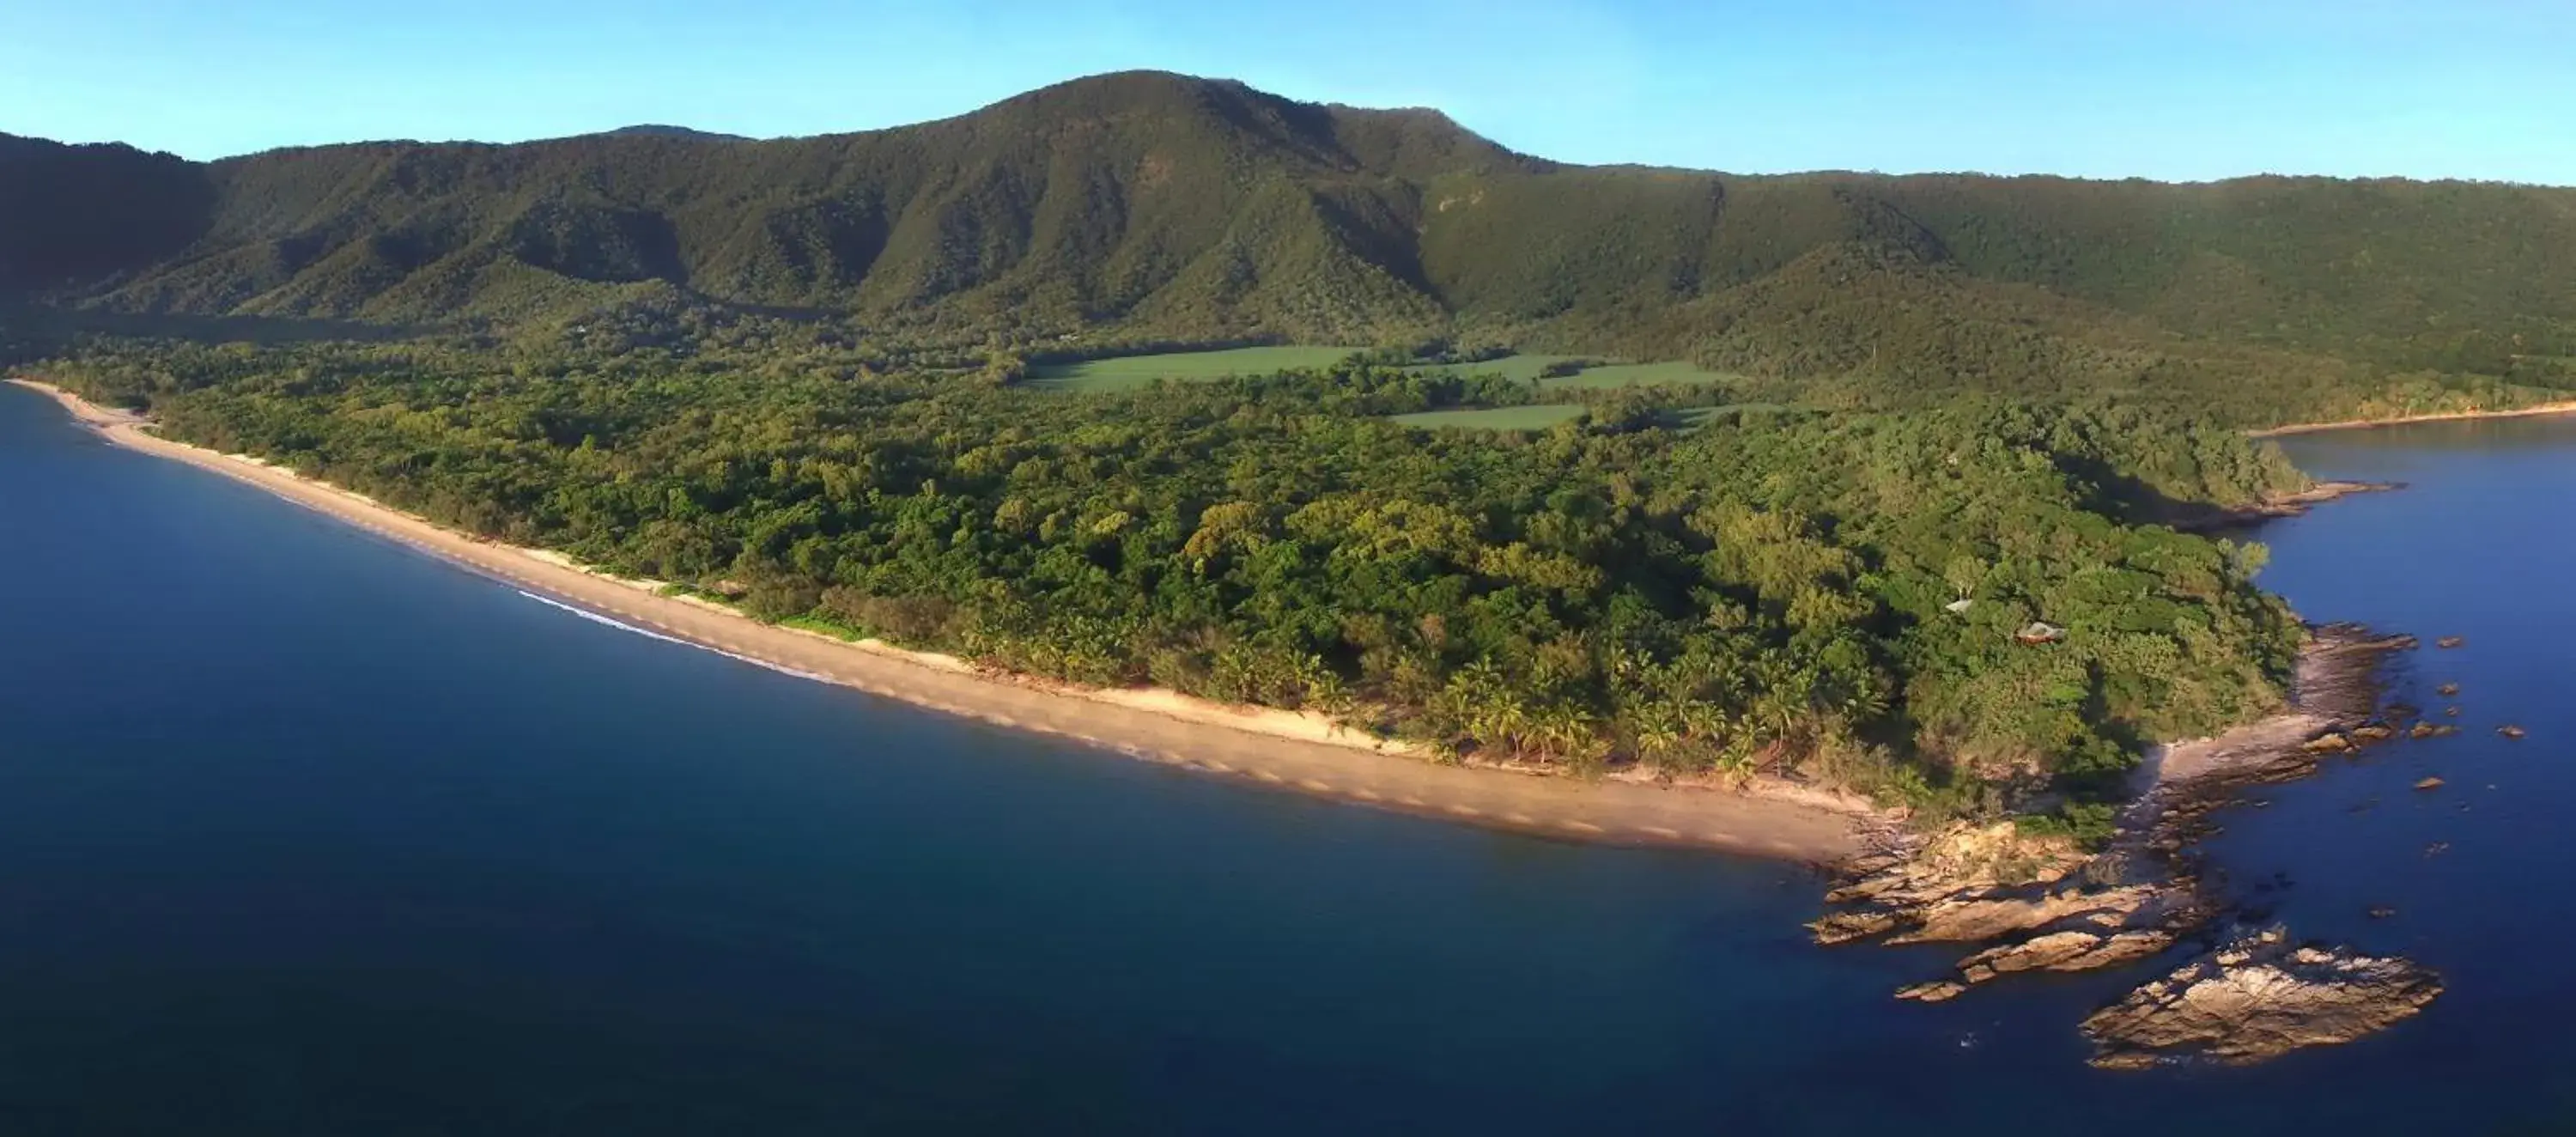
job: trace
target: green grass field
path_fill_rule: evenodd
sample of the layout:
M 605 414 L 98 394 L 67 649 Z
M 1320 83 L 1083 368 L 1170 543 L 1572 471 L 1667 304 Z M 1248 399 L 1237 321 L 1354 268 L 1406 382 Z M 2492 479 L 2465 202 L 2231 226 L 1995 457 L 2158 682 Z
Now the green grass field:
M 1447 427 L 1489 430 L 1538 430 L 1576 419 L 1585 413 L 1586 408 L 1579 404 L 1546 404 L 1469 410 L 1447 410 L 1392 416 L 1389 421 L 1405 426 L 1432 429 Z
M 1286 370 L 1329 367 L 1361 349 L 1340 347 L 1280 346 L 1105 358 L 1074 363 L 1032 366 L 1025 386 L 1036 389 L 1092 392 L 1120 390 L 1144 386 L 1158 379 L 1203 380 L 1235 375 L 1266 375 Z

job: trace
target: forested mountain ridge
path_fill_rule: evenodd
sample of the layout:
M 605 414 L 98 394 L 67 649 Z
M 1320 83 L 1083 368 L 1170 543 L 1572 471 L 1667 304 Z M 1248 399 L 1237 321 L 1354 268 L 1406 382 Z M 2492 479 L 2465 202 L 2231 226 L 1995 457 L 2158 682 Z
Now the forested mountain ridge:
M 2203 185 L 1833 173 L 1758 178 L 1668 169 L 1566 166 L 1511 152 L 1434 113 L 1299 104 L 1229 82 L 1132 72 L 1071 81 L 951 119 L 861 134 L 753 142 L 649 130 L 514 145 L 377 143 L 285 150 L 201 164 L 129 150 L 0 137 L 0 288 L 24 298 L 105 311 L 313 318 L 432 328 L 558 326 L 631 305 L 701 305 L 1014 345 L 1257 338 L 1380 344 L 1437 335 L 1519 346 L 1697 359 L 1737 371 L 1884 391 L 1968 386 L 2019 393 L 2277 385 L 2344 392 L 2469 375 L 2551 386 L 2576 382 L 2576 190 L 2504 185 L 2263 177 Z

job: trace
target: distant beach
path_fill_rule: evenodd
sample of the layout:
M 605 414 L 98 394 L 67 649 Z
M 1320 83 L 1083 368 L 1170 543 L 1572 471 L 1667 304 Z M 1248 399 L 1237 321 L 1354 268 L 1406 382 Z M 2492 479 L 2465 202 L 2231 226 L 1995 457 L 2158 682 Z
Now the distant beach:
M 1859 800 L 1785 783 L 1757 783 L 1750 788 L 1662 783 L 1626 775 L 1587 780 L 1535 771 L 1441 763 L 1344 727 L 1321 715 L 1221 704 L 1159 689 L 1093 689 L 986 671 L 960 659 L 767 624 L 702 599 L 660 595 L 657 584 L 596 573 L 558 554 L 468 536 L 276 465 L 161 438 L 141 415 L 95 405 L 51 384 L 20 378 L 8 382 L 48 395 L 113 443 L 222 474 L 522 589 L 532 597 L 648 634 L 679 640 L 757 664 L 1004 726 L 1063 736 L 1142 759 L 1324 797 L 1468 823 L 1608 843 L 1685 845 L 1824 865 L 1856 856 L 1888 818 Z
M 2335 431 L 2364 429 L 2436 422 L 2518 418 L 2576 414 L 2576 401 L 2563 401 L 2522 408 L 2487 411 L 2452 412 L 2373 419 L 2356 419 L 2314 423 L 2292 424 L 2248 432 L 2251 437 L 2268 438 Z

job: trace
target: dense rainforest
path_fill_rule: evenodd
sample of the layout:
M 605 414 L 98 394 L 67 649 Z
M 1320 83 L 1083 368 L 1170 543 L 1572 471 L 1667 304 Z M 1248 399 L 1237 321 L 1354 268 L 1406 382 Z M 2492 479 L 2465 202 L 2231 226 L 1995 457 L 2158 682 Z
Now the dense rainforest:
M 2273 450 L 2162 411 L 1969 399 L 1910 413 L 1719 410 L 1678 427 L 1655 415 L 1601 415 L 1541 433 L 1406 429 L 1379 416 L 1493 397 L 1505 380 L 1431 375 L 1370 355 L 1330 368 L 1094 393 L 1048 394 L 958 375 L 817 373 L 758 356 L 517 357 L 413 343 L 276 348 L 118 345 L 48 364 L 48 373 L 99 398 L 151 407 L 173 437 L 264 456 L 469 530 L 729 597 L 756 616 L 960 654 L 994 666 L 1100 684 L 1158 683 L 1214 698 L 1329 710 L 1364 728 L 1464 755 L 1593 766 L 1640 761 L 1677 773 L 1779 766 L 1922 802 L 1953 801 L 1991 783 L 2062 787 L 2127 769 L 2144 740 L 2211 731 L 2273 707 L 2302 633 L 2292 615 L 2250 583 L 2260 549 L 2127 522 L 2167 502 L 2244 502 L 2303 482 Z M 2062 643 L 2026 647 L 2013 634 L 2037 618 L 2068 629 Z
M 2276 707 L 2302 631 L 2252 580 L 2262 551 L 2158 524 L 2300 488 L 2304 478 L 2242 429 L 2291 421 L 2533 405 L 2576 390 L 2576 189 L 2264 177 L 2204 185 L 1835 173 L 1768 177 L 1563 165 L 1507 151 L 1436 113 L 1297 104 L 1230 83 L 1143 72 L 1074 81 L 941 122 L 861 134 L 758 142 L 660 127 L 521 145 L 386 142 L 280 151 L 212 162 L 0 136 L 0 364 L 24 363 L 95 397 L 152 410 L 173 438 L 265 456 L 457 526 L 721 597 L 756 615 L 1089 683 L 1157 683 L 1216 698 L 1313 708 L 1462 757 L 1675 771 L 1790 769 L 1929 806 L 1989 808 L 2040 790 L 2102 791 L 2150 739 L 2208 732 Z M 1342 363 L 1109 391 L 1041 387 L 1034 368 L 1148 350 L 1265 343 L 1344 344 Z M 1554 386 L 1478 369 L 1514 350 L 1697 364 L 1690 382 Z M 1581 417 L 1540 430 L 1421 429 L 1391 415 L 1541 403 L 1581 403 Z M 2065 629 L 2058 643 L 2016 643 L 2032 620 Z

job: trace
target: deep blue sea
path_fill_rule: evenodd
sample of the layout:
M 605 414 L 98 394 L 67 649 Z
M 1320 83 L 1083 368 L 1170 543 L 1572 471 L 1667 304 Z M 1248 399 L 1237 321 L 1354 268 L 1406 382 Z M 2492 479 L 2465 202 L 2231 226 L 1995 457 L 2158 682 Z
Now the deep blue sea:
M 2379 749 L 2223 816 L 2214 857 L 2242 881 L 2284 879 L 2272 896 L 2295 930 L 2425 959 L 2452 984 L 2427 1015 L 2383 1037 L 2250 1070 L 2093 1072 L 2074 1022 L 2144 974 L 2005 984 L 1935 1008 L 1893 1002 L 1893 987 L 1937 974 L 1957 951 L 1817 950 L 1802 939 L 1820 883 L 1800 869 L 1704 853 L 1601 848 L 1478 830 L 1252 788 L 928 713 L 605 627 L 221 478 L 107 446 L 34 394 L 0 386 L 0 1133 L 237 1135 L 1054 1133 L 2163 1132 L 2542 1133 L 2576 1130 L 2575 905 L 2565 897 L 2576 778 L 2575 602 L 2565 581 L 2576 554 L 2576 422 L 2440 426 L 2300 440 L 2293 453 L 2317 473 L 2412 482 L 2269 528 L 2272 584 L 2310 615 L 2471 641 L 2410 658 L 2408 683 L 2463 682 L 2463 738 Z M 2508 718 L 2531 730 L 2518 745 L 2490 733 Z

